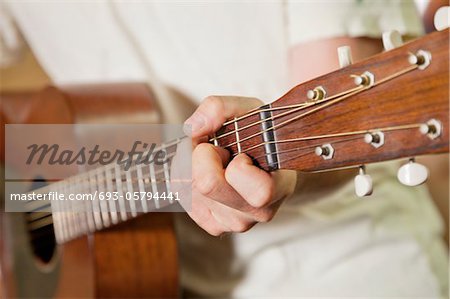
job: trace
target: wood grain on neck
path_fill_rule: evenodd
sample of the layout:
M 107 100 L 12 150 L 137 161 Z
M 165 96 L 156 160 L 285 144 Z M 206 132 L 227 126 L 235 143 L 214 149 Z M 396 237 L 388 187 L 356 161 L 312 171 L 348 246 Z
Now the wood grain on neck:
M 301 110 L 291 109 L 292 113 L 285 115 L 286 109 L 278 109 L 272 111 L 276 150 L 278 161 L 276 165 L 270 164 L 263 134 L 258 134 L 264 131 L 261 114 L 257 113 L 225 126 L 215 136 L 219 136 L 243 127 L 251 126 L 247 129 L 239 131 L 240 147 L 236 144 L 236 134 L 230 134 L 218 139 L 218 145 L 225 147 L 234 155 L 242 151 L 252 157 L 256 164 L 265 170 L 290 169 L 306 171 L 316 171 L 332 169 L 426 154 L 448 152 L 448 53 L 448 29 L 408 43 L 401 47 L 378 55 L 297 86 L 271 104 L 272 108 L 302 104 L 307 101 L 306 93 L 321 85 L 326 91 L 327 98 L 355 88 L 355 83 L 351 76 L 369 72 L 374 75 L 375 85 L 322 109 L 316 109 L 325 103 L 311 106 Z M 432 118 L 439 120 L 443 127 L 443 134 L 438 138 L 432 140 L 415 128 L 385 132 L 385 144 L 378 148 L 364 142 L 364 134 L 358 135 L 321 138 L 291 142 L 282 142 L 286 140 L 351 132 L 425 123 Z M 423 70 L 417 68 L 401 73 L 411 67 L 407 57 L 419 50 L 429 51 L 432 56 L 431 64 Z M 314 153 L 315 147 L 330 143 L 335 151 L 332 159 L 325 160 Z M 290 123 L 283 125 L 287 120 L 298 118 Z

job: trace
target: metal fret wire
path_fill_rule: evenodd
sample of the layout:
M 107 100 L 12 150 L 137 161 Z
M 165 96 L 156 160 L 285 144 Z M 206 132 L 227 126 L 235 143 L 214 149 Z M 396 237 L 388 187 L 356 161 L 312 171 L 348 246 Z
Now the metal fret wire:
M 117 165 L 116 163 L 112 163 L 102 167 L 96 168 L 82 174 L 75 175 L 74 177 L 78 177 L 82 181 L 83 177 L 87 177 L 89 182 L 89 179 L 91 175 L 91 174 L 98 171 L 98 169 L 101 169 L 105 171 L 109 170 L 113 168 Z M 154 151 L 158 151 L 164 148 L 167 148 L 176 145 L 181 142 L 182 139 L 187 138 L 187 136 L 183 136 L 171 142 L 166 144 L 162 144 L 162 145 L 154 149 Z M 62 182 L 57 182 L 43 187 L 36 190 L 33 191 L 35 192 L 44 193 L 48 193 L 45 191 L 50 188 L 52 186 L 63 183 L 65 181 L 60 181 Z M 134 170 L 136 166 L 136 163 L 134 166 L 130 167 L 129 171 Z M 150 151 L 145 151 L 142 156 L 144 156 Z M 166 158 L 171 158 L 175 155 L 174 154 L 169 156 Z M 132 157 L 133 162 L 134 160 L 138 154 L 134 157 Z M 28 202 L 31 203 L 33 202 Z
M 53 188 L 61 185 L 64 189 L 64 185 L 67 184 L 70 180 L 74 180 L 75 178 L 79 178 L 81 183 L 82 184 L 78 184 L 83 188 L 88 185 L 88 188 L 83 189 L 85 190 L 91 187 L 91 183 L 89 179 L 87 181 L 82 179 L 85 174 L 81 175 L 78 175 L 63 181 L 54 183 L 39 189 L 32 191 L 40 194 L 47 193 L 53 191 L 49 188 L 55 189 Z M 40 209 L 49 205 L 48 203 L 37 201 L 30 201 L 26 204 L 31 207 L 27 212 L 35 212 Z M 122 182 L 126 182 L 128 180 L 124 180 L 116 178 L 112 180 L 116 182 L 118 181 Z M 164 172 L 164 168 L 155 172 L 155 174 L 160 174 Z M 100 169 L 105 170 L 110 170 L 109 167 L 102 167 L 94 170 Z M 134 170 L 136 166 L 132 166 L 128 171 Z M 175 154 L 170 155 L 166 158 L 172 158 Z M 156 180 L 159 182 L 166 181 L 165 180 Z M 118 174 L 121 177 L 120 169 Z M 91 174 L 91 171 L 87 172 Z M 106 180 L 102 181 L 106 183 Z M 86 193 L 88 192 L 83 192 Z
M 33 225 L 32 223 L 38 220 L 42 220 L 44 218 L 58 217 L 61 222 L 62 229 L 58 229 L 65 237 L 65 239 L 71 239 L 77 236 L 83 235 L 88 232 L 92 232 L 103 228 L 98 222 L 96 223 L 92 218 L 93 214 L 99 212 L 95 211 L 92 212 L 92 205 L 87 204 L 91 212 L 87 211 L 83 212 L 67 211 L 63 212 L 59 211 L 55 213 L 47 212 L 45 216 L 39 217 L 34 217 L 38 219 L 29 221 L 32 230 L 36 230 L 47 225 L 51 224 L 56 222 L 50 220 L 42 225 Z M 86 226 L 90 229 L 76 229 L 77 225 L 80 225 L 81 223 L 86 224 L 84 220 L 78 222 L 80 223 L 75 223 L 73 215 L 81 215 L 81 217 L 86 216 L 87 220 L 91 216 L 91 221 L 86 221 L 92 223 L 91 227 L 90 225 Z M 155 176 L 164 173 L 164 168 L 155 172 Z M 52 201 L 51 204 L 55 204 L 60 205 L 61 203 L 57 201 Z M 73 210 L 72 201 L 69 209 Z M 156 181 L 164 182 L 167 180 L 165 179 L 161 180 Z M 65 184 L 62 189 L 64 190 L 67 188 Z M 99 217 L 97 216 L 97 221 L 101 221 Z M 85 203 L 90 203 L 87 201 L 81 201 Z M 121 220 L 126 222 L 127 218 Z M 60 213 L 64 213 L 66 215 L 61 215 Z M 137 214 L 132 216 L 134 217 L 138 215 Z M 115 202 L 114 200 L 109 202 Z M 39 213 L 38 211 L 33 213 Z
M 101 218 L 96 213 L 100 214 L 97 208 L 91 213 L 86 212 L 80 213 L 73 211 L 62 212 L 66 215 L 58 214 L 54 215 L 60 222 L 60 227 L 54 229 L 59 231 L 58 235 L 62 235 L 66 239 L 71 239 L 79 235 L 81 235 L 89 231 L 95 231 L 95 229 L 102 229 L 104 224 Z M 61 188 L 65 194 L 74 184 L 69 182 L 78 180 L 82 184 L 76 185 L 81 190 L 87 190 L 84 186 L 88 185 L 87 189 L 91 189 L 91 193 L 99 183 L 104 183 L 108 181 L 104 179 L 101 181 L 97 179 L 95 182 L 92 178 L 93 171 L 98 172 L 102 170 L 105 172 L 110 174 L 110 164 L 104 167 L 95 169 L 84 174 L 70 178 L 64 181 L 64 183 L 58 182 L 34 191 L 42 193 L 43 189 L 50 191 L 56 187 Z M 42 217 L 37 217 L 37 219 L 30 221 L 30 226 L 32 230 L 35 230 L 52 223 L 50 216 L 53 217 L 52 213 L 49 213 Z M 34 207 L 29 211 L 32 212 L 38 210 L 46 206 L 55 205 L 55 210 L 57 205 L 61 206 L 61 203 L 53 201 L 49 204 L 38 204 L 41 202 L 27 202 L 30 203 L 35 203 Z M 163 173 L 167 179 L 167 169 L 164 168 L 154 172 L 155 176 Z M 44 224 L 45 225 L 36 225 L 32 223 L 42 218 L 48 218 Z M 91 204 L 87 201 L 83 201 L 82 204 L 87 204 L 88 210 L 92 210 L 92 208 L 96 203 Z M 175 145 L 179 143 L 181 138 L 171 143 L 166 148 Z M 77 226 L 82 225 L 81 222 L 88 225 L 89 230 Z M 139 164 L 135 164 L 126 172 L 130 172 L 136 168 Z M 87 221 L 79 221 L 79 216 L 85 216 Z M 75 207 L 71 201 L 68 209 L 73 210 Z M 175 153 L 167 156 L 170 160 L 175 154 Z M 83 177 L 87 177 L 88 180 L 83 180 Z M 122 178 L 119 180 L 114 181 L 123 181 Z M 167 181 L 165 179 L 157 181 Z M 122 173 L 118 174 L 122 177 Z M 142 178 L 138 178 L 138 180 L 142 180 Z M 91 221 L 91 225 L 87 224 Z M 121 220 L 126 220 L 126 215 L 124 219 Z M 77 219 L 74 218 L 75 214 Z M 135 181 L 133 178 L 131 181 Z M 75 204 L 79 204 L 77 201 Z

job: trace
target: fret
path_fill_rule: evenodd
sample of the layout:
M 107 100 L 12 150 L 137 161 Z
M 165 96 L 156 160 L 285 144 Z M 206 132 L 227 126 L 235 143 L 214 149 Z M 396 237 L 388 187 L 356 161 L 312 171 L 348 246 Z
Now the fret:
M 118 164 L 115 164 L 115 178 L 118 195 L 119 209 L 119 210 L 122 222 L 123 221 L 127 220 L 127 216 L 124 199 L 123 197 L 125 196 L 123 190 L 121 174 L 120 169 Z
M 52 188 L 64 195 L 65 201 L 55 201 L 50 202 L 53 213 L 52 218 L 54 225 L 55 237 L 58 243 L 63 243 L 84 234 L 96 231 L 128 219 L 130 215 L 135 218 L 139 213 L 159 209 L 173 203 L 173 199 L 166 198 L 171 189 L 170 172 L 171 157 L 176 150 L 177 142 L 169 145 L 162 145 L 167 161 L 161 165 L 151 162 L 148 168 L 140 164 L 134 163 L 130 169 L 126 171 L 116 163 L 112 169 L 111 165 L 90 171 L 83 175 L 77 175 L 60 182 L 52 184 Z M 140 204 L 132 197 L 128 201 L 124 192 L 147 192 L 146 184 L 150 185 L 153 194 L 159 193 L 157 197 L 151 201 L 140 197 Z M 105 200 L 100 200 L 99 192 L 111 192 L 112 198 L 105 196 Z M 76 198 L 70 199 L 69 194 L 75 195 L 82 194 L 83 198 Z M 113 196 L 116 191 L 118 196 Z
M 65 208 L 65 201 L 63 200 L 58 203 L 63 230 L 64 239 L 68 239 L 69 237 L 69 225 L 67 215 Z M 58 187 L 59 191 L 60 192 L 65 195 L 62 182 L 60 183 L 58 183 Z
M 78 201 L 78 199 L 75 203 L 76 209 L 76 218 L 82 233 L 86 233 L 89 229 L 88 230 L 86 211 L 84 207 L 84 205 L 85 205 L 83 201 Z M 81 187 L 81 177 L 79 176 L 75 176 L 73 185 L 74 185 L 74 189 L 73 193 L 76 194 L 83 192 Z
M 99 198 L 101 214 L 103 223 L 105 227 L 109 227 L 110 225 L 109 213 L 108 208 L 108 199 L 105 198 L 101 199 Z M 96 169 L 97 174 L 98 190 L 99 194 L 102 193 L 104 194 L 105 190 L 105 179 L 103 173 L 102 168 L 97 168 L 99 169 Z
M 134 197 L 133 196 L 133 191 L 131 175 L 131 171 L 129 170 L 127 171 L 125 171 L 127 190 L 128 194 L 132 195 L 129 198 L 129 201 L 126 197 L 125 200 L 128 201 L 132 217 L 136 217 L 137 215 L 137 214 Z
M 166 163 L 163 163 L 163 169 L 164 167 L 163 174 L 164 172 L 164 177 L 166 188 L 167 193 L 169 193 L 171 192 L 170 179 L 169 162 L 168 160 Z M 169 155 L 168 151 L 165 148 L 164 152 L 165 152 L 166 159 L 170 159 L 166 157 L 170 156 Z M 170 204 L 172 204 L 174 199 L 170 198 L 169 201 Z
M 68 200 L 68 206 L 69 210 L 71 213 L 71 221 L 73 226 L 73 230 L 74 236 L 79 236 L 81 233 L 81 229 L 79 224 L 78 217 L 79 216 L 75 207 L 75 202 L 71 200 Z M 66 182 L 68 195 L 73 194 L 74 194 L 74 187 L 73 185 L 74 183 L 72 178 L 69 178 Z
M 61 244 L 64 240 L 64 233 L 62 220 L 61 213 L 58 206 L 60 204 L 59 200 L 53 200 L 55 201 L 51 201 L 51 207 L 53 223 L 53 226 L 55 234 L 55 238 L 58 244 Z M 50 189 L 52 191 L 59 192 L 58 188 L 56 188 L 56 184 L 51 186 Z
M 145 189 L 147 193 L 152 193 L 153 195 L 154 189 L 152 183 L 150 169 L 150 165 L 147 166 L 149 167 L 143 167 L 141 168 L 143 177 L 144 191 Z M 155 201 L 148 197 L 145 198 L 145 203 L 147 207 L 147 211 L 154 211 L 156 208 Z
M 146 192 L 145 189 L 144 181 L 143 179 L 142 166 L 141 164 L 137 164 L 136 166 L 137 176 L 138 182 L 139 192 Z M 144 198 L 139 202 L 141 202 L 142 210 L 144 213 L 148 212 L 147 199 L 145 195 Z
M 138 199 L 134 198 L 134 201 L 137 213 L 139 214 L 143 213 L 142 203 L 141 196 L 142 196 L 140 192 L 138 176 L 137 171 L 137 165 L 135 164 L 130 170 L 131 175 L 132 179 L 132 182 L 131 182 L 133 190 L 137 195 L 138 193 Z
M 165 172 L 166 162 L 161 165 L 155 164 L 157 163 L 151 163 L 155 166 L 154 167 L 156 178 L 156 182 L 158 191 L 158 196 L 156 200 L 155 201 L 159 204 L 159 208 L 161 208 L 165 207 L 170 204 L 170 200 L 167 200 L 168 193 L 166 177 Z M 165 194 L 165 198 L 161 195 Z
M 84 207 L 86 219 L 88 221 L 86 221 L 88 228 L 89 232 L 94 232 L 96 227 L 95 226 L 95 222 L 93 214 L 92 204 L 89 200 L 85 200 L 81 203 L 83 203 Z M 83 177 L 80 177 L 80 186 L 81 184 L 80 192 L 87 193 L 89 189 L 89 181 L 85 176 L 81 176 Z
M 95 225 L 96 229 L 100 230 L 103 226 L 101 218 L 99 201 L 96 197 L 95 195 L 98 195 L 97 188 L 96 178 L 94 173 L 92 171 L 88 173 L 90 186 L 90 192 L 93 196 L 92 200 L 91 201 Z
M 111 221 L 114 225 L 118 223 L 118 218 L 116 206 L 116 201 L 112 196 L 108 201 L 110 213 Z M 106 179 L 106 183 L 107 191 L 112 195 L 113 195 L 116 189 L 114 187 L 113 180 L 111 172 L 111 169 L 108 167 L 105 168 Z
M 158 192 L 159 191 L 157 185 L 157 180 L 155 172 L 154 164 L 153 162 L 149 164 L 150 177 L 152 192 L 154 194 Z M 154 203 L 156 209 L 159 209 L 160 207 L 159 201 L 157 200 L 152 199 L 152 200 Z M 154 158 L 153 155 L 152 156 L 150 159 Z
M 74 227 L 72 221 L 72 216 L 69 207 L 68 201 L 66 200 L 62 201 L 63 206 L 64 216 L 66 224 L 67 230 L 67 237 L 70 239 L 74 237 Z M 66 185 L 63 181 L 62 186 L 62 188 L 65 198 L 66 199 L 68 198 L 68 192 L 67 183 Z

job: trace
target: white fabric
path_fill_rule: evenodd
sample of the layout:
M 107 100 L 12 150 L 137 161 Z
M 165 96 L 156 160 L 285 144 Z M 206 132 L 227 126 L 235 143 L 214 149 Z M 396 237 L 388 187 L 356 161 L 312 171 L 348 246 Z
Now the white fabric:
M 348 184 L 325 195 L 317 194 L 318 201 L 298 204 L 306 199 L 296 195 L 284 204 L 271 223 L 258 225 L 247 233 L 223 237 L 219 239 L 207 236 L 201 232 L 194 233 L 188 219 L 180 219 L 180 235 L 190 237 L 180 238 L 182 248 L 190 248 L 180 253 L 184 262 L 183 275 L 186 285 L 193 286 L 198 293 L 209 296 L 248 298 L 263 296 L 271 298 L 281 298 L 286 296 L 305 297 L 361 297 L 368 298 L 391 297 L 406 297 L 435 298 L 446 293 L 447 267 L 447 252 L 441 240 L 442 224 L 425 188 L 421 187 L 412 189 L 401 185 L 395 179 L 397 165 L 390 163 L 367 167 L 374 181 L 374 193 L 370 198 L 360 199 L 355 196 L 352 184 Z M 209 246 L 205 250 L 205 237 Z
M 340 36 L 347 36 L 356 37 L 360 36 L 373 37 L 380 37 L 383 32 L 392 30 L 396 30 L 403 34 L 417 36 L 424 33 L 422 23 L 418 17 L 418 13 L 413 1 L 407 0 L 339 0 L 337 1 L 288 1 L 288 8 L 290 27 L 290 35 L 292 43 L 303 42 L 320 38 Z
M 208 94 L 228 94 L 258 97 L 267 101 L 276 99 L 288 89 L 288 48 L 296 43 L 318 38 L 345 35 L 360 35 L 379 36 L 384 29 L 399 29 L 402 33 L 414 35 L 422 32 L 418 18 L 414 17 L 413 3 L 409 1 L 380 1 L 356 0 L 319 3 L 315 1 L 205 2 L 121 2 L 112 4 L 108 2 L 9 2 L 12 13 L 39 60 L 54 81 L 59 84 L 102 81 L 145 80 L 145 69 L 114 17 L 112 5 L 146 54 L 156 73 L 163 81 L 198 101 Z M 248 298 L 259 296 L 361 296 L 365 297 L 394 296 L 436 297 L 445 286 L 447 261 L 445 249 L 439 238 L 442 225 L 424 187 L 409 189 L 401 187 L 395 180 L 395 171 L 387 165 L 374 167 L 375 196 L 364 201 L 356 200 L 350 183 L 314 203 L 300 204 L 302 198 L 295 196 L 283 206 L 272 222 L 257 226 L 247 233 L 220 238 L 209 237 L 182 216 L 179 220 L 182 272 L 182 280 L 185 287 L 197 295 Z

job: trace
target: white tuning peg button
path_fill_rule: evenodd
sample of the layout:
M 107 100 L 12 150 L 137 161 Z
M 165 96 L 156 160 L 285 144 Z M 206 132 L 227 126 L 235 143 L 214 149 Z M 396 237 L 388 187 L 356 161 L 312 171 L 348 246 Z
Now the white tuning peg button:
M 355 188 L 355 192 L 358 197 L 362 197 L 371 195 L 373 191 L 373 186 L 372 179 L 369 175 L 365 174 L 364 167 L 360 167 L 359 174 L 355 177 L 354 182 Z
M 436 30 L 440 31 L 450 27 L 450 8 L 449 6 L 445 6 L 440 8 L 436 11 L 436 12 L 434 16 L 434 25 L 436 29 Z
M 353 62 L 351 50 L 352 49 L 348 46 L 342 46 L 337 48 L 339 62 L 340 68 L 342 68 L 351 65 Z
M 423 165 L 415 162 L 412 158 L 408 163 L 400 167 L 398 171 L 397 176 L 398 180 L 403 184 L 407 186 L 417 186 L 423 183 L 427 180 L 428 176 L 428 169 Z
M 384 49 L 387 51 L 394 49 L 402 45 L 403 45 L 403 41 L 401 35 L 398 31 L 394 30 L 390 31 L 388 31 L 383 33 L 382 38 Z

